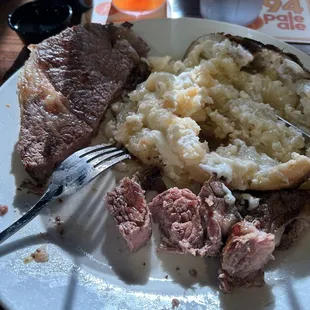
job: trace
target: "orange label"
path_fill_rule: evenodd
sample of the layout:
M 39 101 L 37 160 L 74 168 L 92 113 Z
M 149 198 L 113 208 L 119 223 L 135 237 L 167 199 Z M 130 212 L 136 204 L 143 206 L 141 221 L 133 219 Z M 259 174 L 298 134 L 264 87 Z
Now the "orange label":
M 264 0 L 263 7 L 259 17 L 250 25 L 247 27 L 254 29 L 256 29 L 289 42 L 310 42 L 310 8 L 309 1 L 305 0 Z

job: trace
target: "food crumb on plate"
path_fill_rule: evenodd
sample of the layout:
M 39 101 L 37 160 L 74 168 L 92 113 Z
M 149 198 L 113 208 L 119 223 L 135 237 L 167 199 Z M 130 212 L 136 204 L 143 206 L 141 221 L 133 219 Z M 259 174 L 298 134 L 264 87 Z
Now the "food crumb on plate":
M 62 236 L 64 233 L 64 221 L 62 220 L 61 219 L 59 215 L 58 214 L 55 218 L 54 223 L 55 221 L 56 232 L 57 232 Z
M 179 300 L 175 298 L 173 299 L 172 300 L 172 307 L 174 308 L 179 306 L 180 304 Z
M 166 274 L 165 279 L 168 279 L 168 275 L 167 276 Z
M 61 203 L 63 203 L 63 199 L 62 198 L 58 198 L 58 202 Z
M 47 238 L 48 237 L 48 233 L 44 232 L 43 233 L 41 232 L 39 233 L 41 238 Z
M 18 189 L 20 191 L 24 189 L 27 190 L 27 194 L 31 194 L 39 196 L 44 195 L 42 194 L 46 191 L 45 190 L 44 186 L 40 186 L 32 181 L 28 179 L 25 179 L 21 184 Z
M 10 104 L 6 104 L 6 107 L 9 108 L 10 108 Z
M 197 276 L 197 271 L 194 269 L 190 269 L 189 272 L 190 276 L 195 277 Z
M 43 263 L 48 261 L 49 260 L 49 256 L 48 254 L 45 246 L 43 246 L 39 248 L 34 252 L 23 260 L 24 263 L 26 264 L 31 262 L 34 261 L 38 263 Z
M 23 264 L 27 264 L 33 261 L 33 259 L 31 255 L 29 256 L 25 258 L 24 258 L 23 262 L 25 263 Z
M 4 205 L 0 205 L 0 216 L 3 216 L 7 214 L 8 210 L 8 206 Z

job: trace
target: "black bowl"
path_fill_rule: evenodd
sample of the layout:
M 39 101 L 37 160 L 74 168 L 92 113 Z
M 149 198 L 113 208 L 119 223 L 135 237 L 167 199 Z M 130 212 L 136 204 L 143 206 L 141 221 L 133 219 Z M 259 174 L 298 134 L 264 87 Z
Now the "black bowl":
M 68 4 L 55 3 L 48 1 L 42 1 L 38 0 L 38 1 L 29 2 L 19 7 L 8 16 L 8 23 L 11 29 L 15 31 L 23 42 L 25 45 L 39 43 L 49 37 L 57 34 L 69 26 L 72 15 L 72 9 Z

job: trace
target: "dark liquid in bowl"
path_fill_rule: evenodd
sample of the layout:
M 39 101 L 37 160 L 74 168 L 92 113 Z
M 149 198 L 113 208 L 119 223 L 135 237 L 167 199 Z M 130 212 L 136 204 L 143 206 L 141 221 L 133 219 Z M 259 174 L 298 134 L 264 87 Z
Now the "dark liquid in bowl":
M 29 17 L 25 16 L 24 16 L 20 19 L 19 19 L 14 27 L 17 31 L 18 30 L 29 32 L 48 31 L 54 28 L 55 28 L 55 20 L 48 20 L 40 21 L 37 23 L 33 23 L 33 19 Z
M 32 32 L 49 31 L 56 27 L 59 23 L 63 22 L 63 21 L 66 16 L 57 10 L 50 10 L 46 9 L 46 11 L 40 12 L 36 10 L 32 11 L 31 14 L 26 14 L 20 17 L 20 18 L 16 23 L 14 27 L 17 30 L 28 32 Z
M 71 7 L 60 2 L 55 2 L 43 0 L 34 1 L 28 2 L 19 7 L 11 14 L 9 14 L 8 21 L 10 27 L 15 30 L 23 42 L 27 45 L 32 43 L 36 44 L 51 36 L 56 35 L 69 26 L 72 14 L 72 10 Z

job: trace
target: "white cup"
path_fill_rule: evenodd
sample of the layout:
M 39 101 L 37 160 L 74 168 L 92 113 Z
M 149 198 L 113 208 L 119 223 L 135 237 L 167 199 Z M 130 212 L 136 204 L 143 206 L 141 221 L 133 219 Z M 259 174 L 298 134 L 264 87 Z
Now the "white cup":
M 200 12 L 203 17 L 207 19 L 223 21 L 228 23 L 237 24 L 245 26 L 251 24 L 258 16 L 262 8 L 263 2 L 265 0 L 200 0 Z

